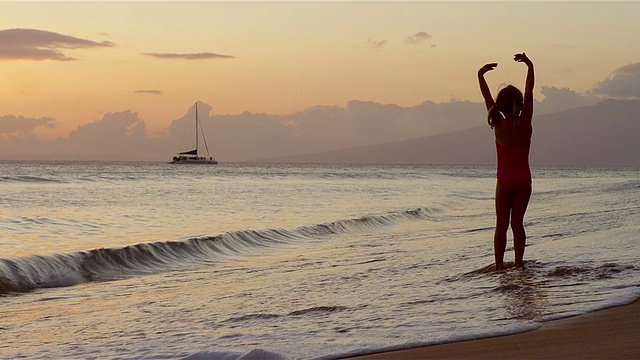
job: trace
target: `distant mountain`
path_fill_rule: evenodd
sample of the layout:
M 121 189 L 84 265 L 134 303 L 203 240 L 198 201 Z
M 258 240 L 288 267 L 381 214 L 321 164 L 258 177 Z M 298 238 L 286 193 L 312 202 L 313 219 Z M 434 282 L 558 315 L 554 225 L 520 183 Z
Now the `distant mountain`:
M 640 100 L 605 100 L 597 104 L 534 117 L 534 130 L 530 160 L 532 165 L 618 166 L 640 166 Z M 493 132 L 487 125 L 474 128 L 408 140 L 311 154 L 270 159 L 269 162 L 326 163 L 381 164 L 495 164 L 495 149 Z

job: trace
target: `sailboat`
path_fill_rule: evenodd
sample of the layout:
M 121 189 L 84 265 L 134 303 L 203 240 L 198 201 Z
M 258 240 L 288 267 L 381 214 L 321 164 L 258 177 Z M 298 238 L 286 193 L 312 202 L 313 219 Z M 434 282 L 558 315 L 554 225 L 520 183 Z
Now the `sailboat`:
M 204 132 L 201 128 L 198 118 L 198 112 L 197 101 L 195 104 L 195 149 L 179 153 L 172 158 L 171 164 L 193 164 L 214 165 L 219 163 L 214 158 L 210 156 Z M 206 151 L 207 156 L 201 156 L 198 151 L 199 139 L 199 129 L 202 133 L 202 136 Z

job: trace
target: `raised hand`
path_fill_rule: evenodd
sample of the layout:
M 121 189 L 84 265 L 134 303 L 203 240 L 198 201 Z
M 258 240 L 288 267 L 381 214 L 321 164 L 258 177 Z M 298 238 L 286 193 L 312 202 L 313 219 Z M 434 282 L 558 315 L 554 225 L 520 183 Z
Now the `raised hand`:
M 498 66 L 498 63 L 488 63 L 481 67 L 478 72 L 479 75 L 483 75 L 487 72 L 496 69 L 494 68 Z
M 527 57 L 527 56 L 524 52 L 522 53 L 516 54 L 514 55 L 514 59 L 516 62 L 520 62 L 524 63 L 528 65 L 532 64 L 531 60 Z

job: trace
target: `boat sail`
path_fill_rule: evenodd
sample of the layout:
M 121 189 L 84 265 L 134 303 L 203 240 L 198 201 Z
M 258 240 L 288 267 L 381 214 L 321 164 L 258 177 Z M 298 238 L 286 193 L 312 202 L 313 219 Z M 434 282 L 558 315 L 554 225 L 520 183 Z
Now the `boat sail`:
M 195 149 L 179 153 L 172 158 L 171 164 L 197 164 L 214 165 L 219 163 L 214 158 L 210 156 L 204 132 L 201 128 L 198 118 L 198 112 L 197 101 L 195 104 Z M 198 150 L 199 144 L 199 129 L 202 133 L 202 136 L 206 151 L 207 156 L 201 156 Z

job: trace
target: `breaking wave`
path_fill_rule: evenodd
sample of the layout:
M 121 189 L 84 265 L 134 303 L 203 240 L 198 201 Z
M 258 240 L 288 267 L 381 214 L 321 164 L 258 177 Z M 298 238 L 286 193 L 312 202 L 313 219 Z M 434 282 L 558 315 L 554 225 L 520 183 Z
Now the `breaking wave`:
M 39 288 L 64 287 L 88 282 L 117 280 L 136 276 L 177 270 L 217 263 L 227 258 L 252 253 L 260 249 L 303 240 L 322 239 L 333 235 L 362 232 L 370 229 L 391 226 L 403 220 L 413 220 L 428 219 L 442 210 L 419 208 L 379 215 L 373 215 L 296 228 L 292 230 L 283 229 L 245 230 L 230 232 L 214 236 L 192 238 L 182 241 L 168 241 L 136 244 L 120 248 L 102 248 L 66 254 L 34 255 L 16 258 L 0 258 L 0 294 L 27 292 Z

